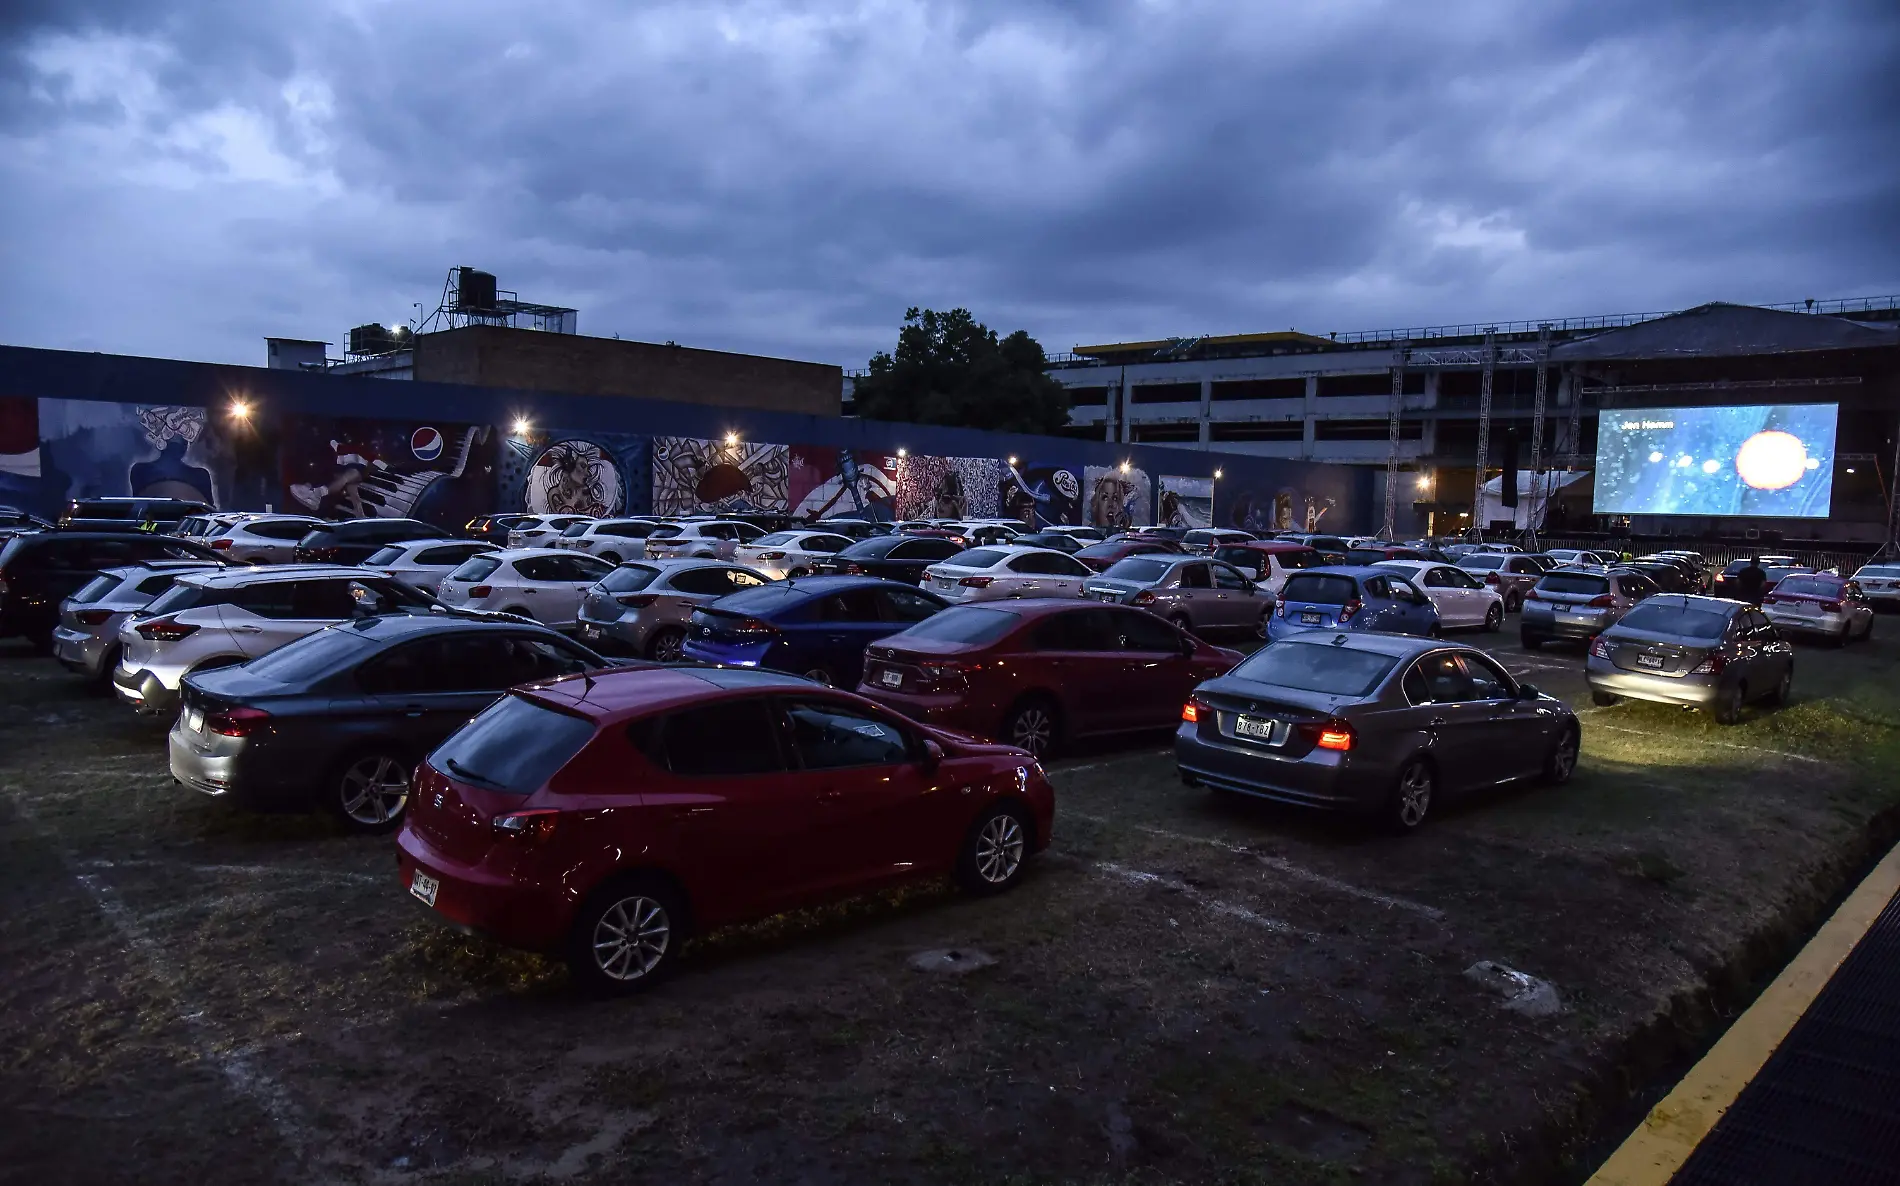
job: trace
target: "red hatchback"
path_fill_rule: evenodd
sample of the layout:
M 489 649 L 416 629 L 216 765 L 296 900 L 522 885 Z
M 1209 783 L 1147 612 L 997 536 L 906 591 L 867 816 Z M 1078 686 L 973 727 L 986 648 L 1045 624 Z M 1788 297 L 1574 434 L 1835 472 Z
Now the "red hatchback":
M 1019 881 L 1027 857 L 1047 846 L 1053 819 L 1054 793 L 1038 764 L 1020 750 L 978 743 L 902 720 L 858 697 L 778 673 L 714 668 L 673 668 L 613 672 L 514 689 L 444 743 L 422 764 L 398 843 L 402 886 L 450 923 L 517 947 L 565 955 L 578 981 L 598 989 L 629 990 L 654 981 L 669 968 L 687 934 L 917 877 L 952 873 L 974 893 L 998 893 Z
M 921 721 L 976 736 L 999 738 L 1041 757 L 1067 741 L 1084 736 L 1173 727 L 1189 692 L 1201 682 L 1223 674 L 1243 657 L 1238 652 L 1210 645 L 1142 609 L 1053 598 L 997 601 L 951 608 L 868 647 L 860 694 Z

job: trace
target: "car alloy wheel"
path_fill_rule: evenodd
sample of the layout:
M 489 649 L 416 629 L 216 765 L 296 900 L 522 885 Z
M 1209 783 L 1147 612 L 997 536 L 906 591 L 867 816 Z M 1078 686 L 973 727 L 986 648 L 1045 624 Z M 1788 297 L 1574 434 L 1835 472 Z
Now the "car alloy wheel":
M 1030 848 L 1030 825 L 1018 806 L 1007 805 L 996 808 L 978 819 L 966 837 L 957 864 L 958 880 L 968 892 L 985 895 L 1003 892 L 1020 879 Z
M 830 686 L 834 685 L 834 679 L 830 671 L 823 667 L 815 667 L 802 673 L 803 677 L 823 686 Z
M 602 554 L 601 559 L 616 565 L 623 563 L 622 559 L 617 553 L 609 551 Z
M 387 754 L 373 753 L 358 757 L 343 768 L 337 783 L 335 804 L 346 825 L 355 830 L 370 832 L 386 831 L 399 821 L 410 793 L 410 770 L 405 763 Z
M 1260 639 L 1265 640 L 1269 638 L 1273 611 L 1269 609 L 1261 614 L 1257 620 L 1255 630 L 1256 637 Z
M 1024 750 L 1038 758 L 1045 756 L 1053 746 L 1055 735 L 1055 720 L 1052 710 L 1043 701 L 1033 701 L 1020 706 L 1011 714 L 1004 731 L 1008 743 Z
M 1434 780 L 1430 764 L 1422 759 L 1413 759 L 1400 772 L 1390 811 L 1390 820 L 1396 831 L 1408 833 L 1417 829 L 1427 819 L 1432 803 Z
M 1730 687 L 1719 694 L 1713 710 L 1714 718 L 1719 725 L 1733 725 L 1739 723 L 1742 715 L 1744 702 L 1744 690 L 1740 684 Z
M 669 628 L 657 632 L 648 643 L 648 658 L 661 662 L 679 662 L 683 656 L 684 632 L 676 628 Z
M 590 941 L 593 961 L 601 976 L 617 984 L 630 984 L 646 977 L 663 961 L 672 943 L 672 924 L 665 905 L 641 893 L 615 900 L 602 912 L 593 927 Z
M 1501 628 L 1504 614 L 1500 605 L 1494 603 L 1487 610 L 1483 627 L 1486 632 L 1498 632 Z
M 1792 664 L 1785 670 L 1776 688 L 1773 698 L 1773 703 L 1778 706 L 1783 706 L 1787 704 L 1791 695 L 1792 672 Z
M 1546 781 L 1552 785 L 1561 785 L 1569 781 L 1576 769 L 1579 754 L 1580 736 L 1576 728 L 1567 728 L 1560 737 L 1546 765 Z

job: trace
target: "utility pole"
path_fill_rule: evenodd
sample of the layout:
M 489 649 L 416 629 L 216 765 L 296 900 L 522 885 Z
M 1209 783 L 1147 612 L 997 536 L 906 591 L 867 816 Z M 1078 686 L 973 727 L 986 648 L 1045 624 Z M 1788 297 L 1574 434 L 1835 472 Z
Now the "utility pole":
M 1488 457 L 1489 436 L 1496 355 L 1495 341 L 1496 327 L 1486 329 L 1483 352 L 1478 432 L 1476 452 L 1474 492 L 1471 529 L 1477 533 L 1473 538 L 1479 542 L 1483 541 L 1483 527 L 1480 517 L 1483 512 L 1483 495 Z
M 1541 506 L 1547 495 L 1547 478 L 1544 473 L 1544 459 L 1543 442 L 1547 395 L 1547 365 L 1550 347 L 1551 326 L 1547 323 L 1539 326 L 1539 346 L 1535 384 L 1532 435 L 1531 473 L 1533 480 L 1527 518 L 1532 549 L 1541 552 L 1540 534 Z
M 1408 346 L 1399 346 L 1394 351 L 1391 398 L 1389 416 L 1384 517 L 1380 538 L 1389 541 L 1395 539 L 1395 521 L 1398 475 L 1402 400 L 1405 367 L 1410 352 Z

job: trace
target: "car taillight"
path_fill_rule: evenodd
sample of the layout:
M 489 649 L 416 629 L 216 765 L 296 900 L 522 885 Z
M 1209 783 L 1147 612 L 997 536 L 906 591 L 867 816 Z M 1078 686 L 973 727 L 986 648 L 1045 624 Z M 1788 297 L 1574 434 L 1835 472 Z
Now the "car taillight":
M 491 822 L 492 829 L 495 833 L 530 844 L 538 844 L 552 837 L 558 824 L 559 810 L 542 809 L 517 812 L 496 816 Z
M 1279 617 L 1283 619 L 1287 617 L 1288 609 L 1286 604 L 1283 600 L 1276 608 L 1276 612 Z
M 1771 594 L 1763 598 L 1763 604 L 1779 604 L 1779 599 Z
M 196 625 L 179 621 L 169 615 L 149 620 L 135 627 L 135 632 L 148 641 L 175 642 L 188 637 L 200 628 Z
M 1354 599 L 1341 606 L 1336 617 L 1336 623 L 1343 624 L 1350 620 L 1364 605 L 1361 601 Z
M 1181 720 L 1186 723 L 1198 723 L 1200 710 L 1205 706 L 1192 699 L 1190 699 L 1184 703 L 1181 714 Z
M 1615 606 L 1616 600 L 1612 595 L 1604 594 L 1593 598 L 1586 603 L 1589 607 L 1602 608 L 1610 608 Z
M 645 608 L 655 603 L 658 599 L 656 594 L 646 593 L 629 593 L 620 595 L 615 599 L 619 604 L 631 608 Z
M 1523 594 L 1523 600 L 1544 600 L 1534 587 Z
M 478 585 L 471 587 L 468 591 L 468 595 L 472 598 L 484 598 L 488 596 L 492 593 L 492 586 L 486 585 Z
M 1313 736 L 1315 748 L 1347 753 L 1353 748 L 1356 738 L 1355 731 L 1350 723 L 1337 717 L 1323 722 L 1306 724 L 1301 727 Z
M 959 586 L 978 589 L 987 588 L 995 578 L 986 576 L 972 576 L 963 578 L 959 582 Z
M 1613 647 L 1609 641 L 1599 636 L 1592 641 L 1590 648 L 1590 654 L 1594 657 L 1607 660 L 1612 657 Z
M 778 629 L 769 623 L 757 619 L 747 618 L 732 624 L 725 629 L 725 633 L 732 635 L 763 635 L 776 634 Z
M 1487 584 L 1496 585 L 1499 583 L 1499 574 L 1494 571 L 1486 572 L 1485 580 Z
M 102 625 L 111 618 L 114 611 L 93 609 L 78 611 L 75 616 L 77 621 L 83 625 L 94 626 Z
M 1725 661 L 1719 653 L 1711 653 L 1692 669 L 1690 674 L 1697 675 L 1718 674 L 1725 668 Z
M 1154 593 L 1148 590 L 1140 590 L 1133 598 L 1131 604 L 1139 606 L 1146 606 L 1154 604 L 1156 600 Z
M 848 575 L 863 575 L 865 571 L 864 567 L 860 564 L 846 562 L 842 567 L 843 572 Z
M 235 738 L 246 737 L 264 727 L 271 715 L 266 711 L 249 707 L 237 706 L 207 714 L 203 728 L 208 732 Z
M 215 550 L 229 550 L 233 545 L 233 541 L 227 538 L 220 538 L 211 541 L 210 547 Z
M 758 558 L 762 560 L 777 560 L 784 559 L 786 555 L 785 551 L 774 550 L 760 553 Z
M 1843 607 L 1841 602 L 1836 601 L 1825 601 L 1821 603 L 1822 611 L 1829 613 L 1837 613 L 1841 612 Z
M 939 690 L 959 690 L 967 687 L 967 673 L 977 669 L 977 665 L 969 665 L 954 661 L 927 662 L 920 665 L 924 683 Z

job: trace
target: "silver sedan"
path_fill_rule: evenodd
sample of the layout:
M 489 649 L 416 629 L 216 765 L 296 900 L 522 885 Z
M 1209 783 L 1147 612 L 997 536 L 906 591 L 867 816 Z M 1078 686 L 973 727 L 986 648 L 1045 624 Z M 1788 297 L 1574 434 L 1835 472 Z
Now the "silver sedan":
M 1082 584 L 1085 598 L 1144 607 L 1184 629 L 1195 632 L 1246 631 L 1265 639 L 1275 602 L 1271 592 L 1255 584 L 1231 565 L 1198 557 L 1148 554 L 1124 558 Z
M 1718 724 L 1735 724 L 1748 701 L 1763 700 L 1779 705 L 1788 699 L 1794 664 L 1793 650 L 1760 610 L 1722 598 L 1665 593 L 1645 600 L 1603 633 L 1590 645 L 1585 674 L 1596 705 L 1607 706 L 1625 697 L 1711 711 Z
M 579 639 L 604 653 L 673 662 L 679 660 L 689 618 L 695 609 L 729 594 L 768 583 L 764 576 L 744 566 L 724 561 L 703 559 L 638 560 L 618 566 L 585 593 L 577 617 Z

